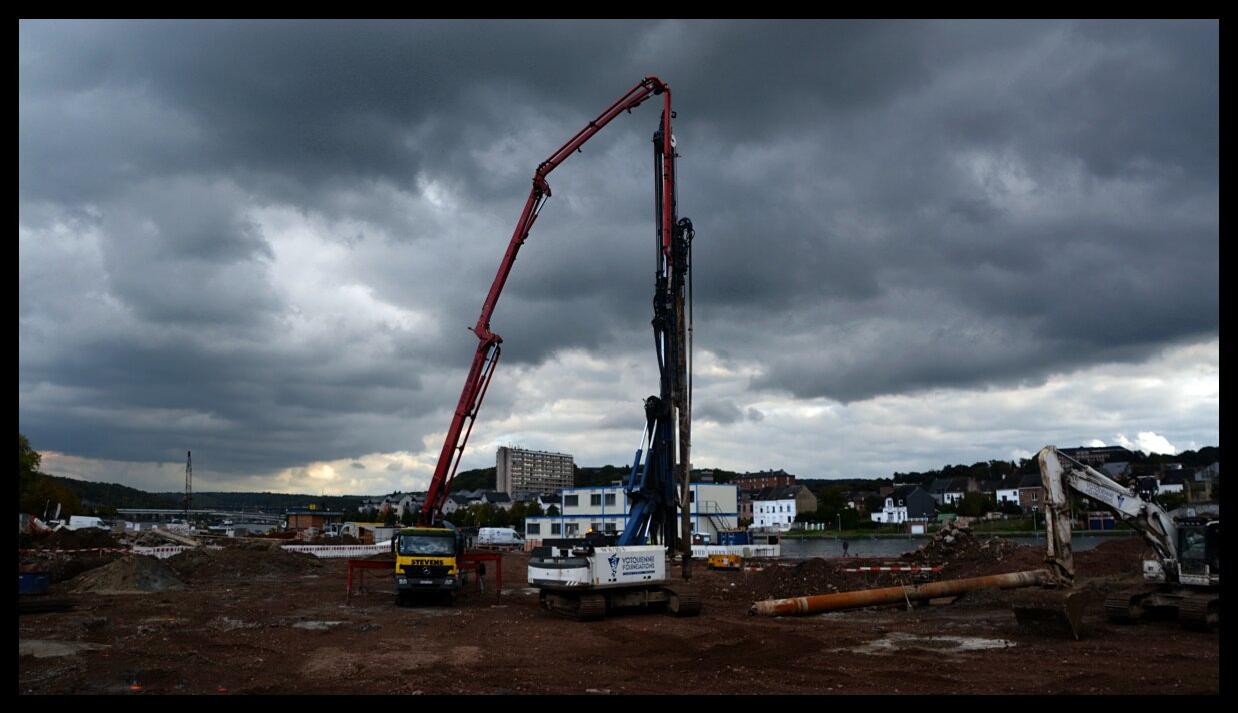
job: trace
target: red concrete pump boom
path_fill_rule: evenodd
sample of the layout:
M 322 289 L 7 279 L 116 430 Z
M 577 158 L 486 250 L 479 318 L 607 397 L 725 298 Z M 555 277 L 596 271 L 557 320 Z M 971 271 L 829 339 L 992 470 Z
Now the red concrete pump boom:
M 674 157 L 671 132 L 671 95 L 669 86 L 655 76 L 644 79 L 583 128 L 537 167 L 532 178 L 532 188 L 475 325 L 471 328 L 479 342 L 440 454 L 425 500 L 418 517 L 419 525 L 429 525 L 441 520 L 441 512 L 476 417 L 487 390 L 500 354 L 502 338 L 490 330 L 490 320 L 519 250 L 525 241 L 546 200 L 551 194 L 547 176 L 620 113 L 637 107 L 652 95 L 663 95 L 661 135 L 663 156 Z M 674 160 L 666 160 L 661 177 L 660 204 L 669 208 L 661 213 L 661 224 L 657 226 L 665 259 L 670 262 L 675 200 Z

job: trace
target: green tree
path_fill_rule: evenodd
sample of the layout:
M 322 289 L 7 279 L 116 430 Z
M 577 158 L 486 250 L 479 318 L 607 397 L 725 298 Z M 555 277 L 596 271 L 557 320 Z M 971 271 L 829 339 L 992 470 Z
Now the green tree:
M 19 432 L 19 511 L 42 517 L 45 512 L 48 517 L 54 515 L 57 505 L 61 508 L 60 514 L 62 519 L 85 513 L 81 504 L 79 496 L 68 487 L 39 472 L 41 464 L 41 455 L 33 449 L 26 437 Z
M 558 506 L 552 503 L 546 510 L 546 516 L 558 516 L 560 513 Z
M 58 503 L 61 507 L 60 518 L 65 519 L 73 515 L 79 515 L 84 513 L 80 500 L 74 492 L 67 487 L 55 481 L 40 474 L 36 474 L 34 481 L 22 495 L 20 502 L 22 511 L 41 517 L 46 512 L 47 517 L 53 517 Z
M 386 509 L 383 514 L 383 522 L 385 527 L 394 527 L 397 522 L 397 517 L 395 511 L 392 509 Z
M 19 498 L 24 497 L 31 489 L 39 478 L 38 470 L 41 463 L 41 456 L 31 446 L 27 438 L 19 432 Z M 23 506 L 19 501 L 19 507 Z
M 966 492 L 961 501 L 957 503 L 957 513 L 962 516 L 977 517 L 989 512 L 992 508 L 991 504 L 988 497 L 982 493 L 974 492 Z
M 403 526 L 408 527 L 413 525 L 415 521 L 415 513 L 410 509 L 404 511 L 403 515 L 400 517 L 400 521 Z
M 516 501 L 512 506 L 508 514 L 508 519 L 512 526 L 522 528 L 527 514 L 527 504 L 522 501 Z
M 1180 507 L 1186 503 L 1186 498 L 1184 494 L 1171 492 L 1157 494 L 1154 499 L 1161 507 L 1168 511 Z

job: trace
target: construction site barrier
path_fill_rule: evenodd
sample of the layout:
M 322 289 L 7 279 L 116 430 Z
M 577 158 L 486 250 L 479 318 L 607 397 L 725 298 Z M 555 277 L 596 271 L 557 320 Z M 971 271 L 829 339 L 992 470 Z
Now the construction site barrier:
M 368 545 L 285 545 L 281 548 L 288 551 L 308 553 L 320 558 L 337 558 L 360 557 L 387 552 L 391 549 L 390 541 Z
M 941 565 L 928 566 L 914 565 L 895 565 L 893 566 L 860 566 L 844 569 L 845 572 L 937 572 L 941 570 Z
M 117 553 L 127 553 L 131 551 L 127 548 L 81 548 L 77 549 L 23 549 L 18 552 L 23 555 L 54 554 L 58 555 L 69 554 L 100 553 L 110 552 Z
M 135 554 L 151 556 L 161 559 L 165 559 L 173 556 L 185 551 L 195 549 L 193 546 L 181 545 L 176 545 L 172 546 L 134 546 L 130 551 Z M 218 550 L 224 548 L 216 545 L 206 545 L 206 549 Z
M 166 559 L 196 547 L 186 545 L 170 545 L 166 546 L 134 546 L 130 548 L 91 548 L 69 549 L 34 549 L 20 550 L 21 554 L 40 554 L 71 555 L 108 552 L 126 554 L 135 554 Z M 283 545 L 282 549 L 298 552 L 305 552 L 321 558 L 332 558 L 364 556 L 386 552 L 392 548 L 389 540 L 371 545 Z M 224 548 L 218 545 L 204 545 L 206 549 L 219 550 Z
M 703 559 L 711 555 L 737 555 L 744 558 L 780 558 L 780 545 L 694 545 L 692 549 L 693 557 Z

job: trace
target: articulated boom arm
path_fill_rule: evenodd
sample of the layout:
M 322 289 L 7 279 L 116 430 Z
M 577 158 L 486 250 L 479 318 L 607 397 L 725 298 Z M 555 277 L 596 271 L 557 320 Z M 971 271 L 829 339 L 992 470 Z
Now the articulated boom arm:
M 1037 455 L 1042 481 L 1046 494 L 1046 523 L 1048 546 L 1048 560 L 1056 577 L 1067 585 L 1073 581 L 1074 575 L 1071 547 L 1070 516 L 1067 489 L 1072 490 L 1098 503 L 1140 532 L 1164 561 L 1177 560 L 1176 527 L 1171 517 L 1158 505 L 1143 499 L 1132 489 L 1126 487 L 1087 465 L 1071 461 L 1071 466 L 1064 467 L 1056 447 L 1047 446 Z
M 657 77 L 647 77 L 583 128 L 537 167 L 532 178 L 533 185 L 475 325 L 471 328 L 479 342 L 449 428 L 423 505 L 419 514 L 419 523 L 425 525 L 441 519 L 441 511 L 475 420 L 499 359 L 502 338 L 490 330 L 490 320 L 518 253 L 551 192 L 546 179 L 549 174 L 620 113 L 637 107 L 652 95 L 663 95 L 662 125 L 664 129 L 664 151 L 673 152 L 670 138 L 671 98 L 669 87 Z M 663 176 L 658 193 L 658 203 L 673 206 L 674 175 L 670 172 Z M 664 254 L 670 257 L 673 220 L 668 214 L 657 226 Z

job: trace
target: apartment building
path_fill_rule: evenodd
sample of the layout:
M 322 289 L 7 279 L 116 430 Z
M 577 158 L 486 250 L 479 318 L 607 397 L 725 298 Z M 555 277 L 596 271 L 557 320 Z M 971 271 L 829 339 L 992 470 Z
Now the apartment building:
M 569 454 L 528 450 L 511 447 L 499 447 L 496 456 L 496 489 L 513 497 L 520 497 L 558 491 L 573 485 L 575 469 L 573 457 Z

